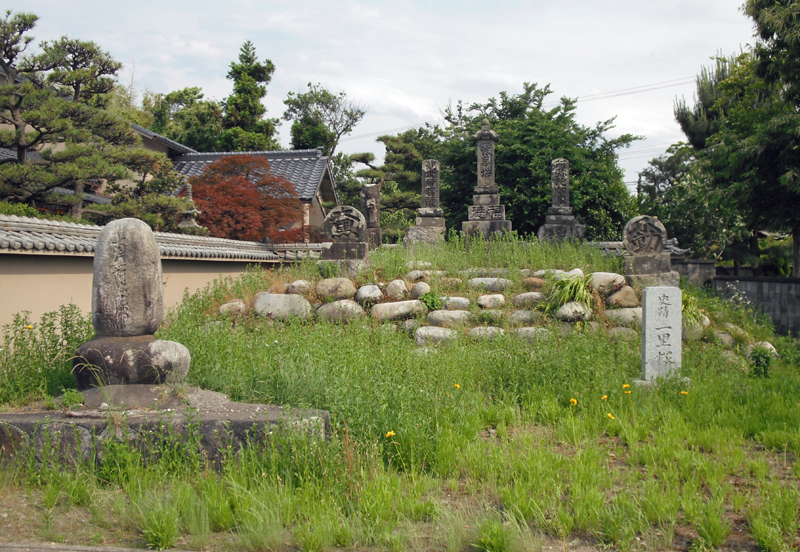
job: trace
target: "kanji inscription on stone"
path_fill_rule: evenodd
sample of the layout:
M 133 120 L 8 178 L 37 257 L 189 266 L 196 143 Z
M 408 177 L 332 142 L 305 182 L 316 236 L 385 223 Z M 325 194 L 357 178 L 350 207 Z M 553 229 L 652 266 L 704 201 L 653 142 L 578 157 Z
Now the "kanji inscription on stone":
M 488 119 L 483 119 L 480 130 L 472 137 L 477 143 L 478 181 L 475 191 L 479 193 L 483 191 L 492 190 L 496 189 L 495 176 L 495 145 L 499 140 L 499 135 L 491 129 Z
M 643 310 L 642 333 L 642 380 L 652 380 L 660 376 L 668 375 L 681 366 L 682 309 L 682 291 L 676 287 L 648 287 L 643 291 L 642 306 Z
M 552 189 L 552 205 L 556 207 L 569 207 L 569 161 L 565 159 L 560 158 L 552 161 L 551 183 Z
M 645 215 L 633 218 L 626 225 L 623 231 L 623 242 L 628 251 L 633 255 L 658 255 L 663 251 L 666 244 L 667 236 L 666 228 L 663 225 L 657 218 Z
M 323 226 L 326 236 L 334 242 L 359 242 L 364 240 L 364 232 L 367 226 L 365 218 L 362 213 L 353 207 L 349 206 L 337 206 L 330 211 L 325 220 Z
M 438 209 L 440 205 L 439 202 L 440 176 L 440 161 L 433 159 L 429 159 L 422 162 L 422 190 L 421 207 Z

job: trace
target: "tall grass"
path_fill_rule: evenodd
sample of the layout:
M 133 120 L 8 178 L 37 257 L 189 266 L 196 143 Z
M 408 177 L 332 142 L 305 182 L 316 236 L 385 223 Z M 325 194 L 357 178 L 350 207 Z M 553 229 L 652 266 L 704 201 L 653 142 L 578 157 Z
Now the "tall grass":
M 81 477 L 64 477 L 59 466 L 30 460 L 1 468 L 13 484 L 29 488 L 53 516 L 69 508 L 88 508 L 98 530 L 109 523 L 98 507 L 108 492 L 124 496 L 110 515 L 153 547 L 169 546 L 181 535 L 198 547 L 219 547 L 218 535 L 229 535 L 233 547 L 246 550 L 447 549 L 518 550 L 541 547 L 542 535 L 561 541 L 588 537 L 622 550 L 636 548 L 640 541 L 669 548 L 676 526 L 689 526 L 699 534 L 695 549 L 723 546 L 730 530 L 729 512 L 746 514 L 751 538 L 766 550 L 783 548 L 797 532 L 797 470 L 793 455 L 800 453 L 800 410 L 796 407 L 800 389 L 795 339 L 774 340 L 782 356 L 773 363 L 771 378 L 756 378 L 723 358 L 724 349 L 712 339 L 685 343 L 681 377 L 663 381 L 653 390 L 630 385 L 639 373 L 639 344 L 611 341 L 602 329 L 565 334 L 552 322 L 549 339 L 530 342 L 507 335 L 488 342 L 463 338 L 423 353 L 404 332 L 386 330 L 370 318 L 342 325 L 302 322 L 273 323 L 252 316 L 236 319 L 216 315 L 217 306 L 233 298 L 251 299 L 256 293 L 298 278 L 319 279 L 318 266 L 308 263 L 273 271 L 250 270 L 238 279 L 226 279 L 182 301 L 158 336 L 182 342 L 193 353 L 189 383 L 229 394 L 233 400 L 329 410 L 333 427 L 331 439 L 316 440 L 295 434 L 274 435 L 265 448 L 245 448 L 215 472 L 198 454 L 195 441 L 164 434 L 161 447 L 145 456 L 121 442 L 106 449 L 103 465 L 73 467 Z M 378 250 L 359 283 L 403 276 L 408 260 L 426 261 L 452 275 L 473 267 L 615 270 L 615 261 L 580 247 L 538 248 L 511 242 L 462 242 L 440 247 Z M 67 367 L 35 352 L 41 329 L 27 330 L 27 318 L 8 330 L 27 357 L 8 357 L 27 373 L 27 383 L 8 395 L 19 403 L 52 392 L 65 381 Z M 699 290 L 685 290 L 716 326 L 731 320 L 755 339 L 772 339 L 771 327 L 745 308 Z M 744 486 L 756 502 L 751 507 L 732 486 Z M 48 366 L 61 376 L 49 382 L 38 369 Z M 49 341 L 39 347 L 52 353 L 61 350 Z M 85 328 L 85 322 L 73 317 L 70 328 Z M 31 358 L 33 369 L 23 366 L 22 358 Z M 445 292 L 432 277 L 434 292 Z M 474 293 L 462 285 L 456 293 Z

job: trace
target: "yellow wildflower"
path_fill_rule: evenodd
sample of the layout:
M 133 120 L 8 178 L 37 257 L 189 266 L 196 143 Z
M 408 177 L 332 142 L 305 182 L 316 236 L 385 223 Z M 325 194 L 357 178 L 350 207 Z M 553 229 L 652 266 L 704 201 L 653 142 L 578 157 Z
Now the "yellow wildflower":
M 681 391 L 681 394 L 683 395 L 687 395 L 690 394 L 686 391 Z
M 25 327 L 29 330 L 32 330 L 33 328 L 33 326 L 32 325 L 28 325 Z
M 624 392 L 627 394 L 631 394 L 632 392 L 633 391 L 628 390 Z
M 455 385 L 454 383 L 454 385 L 456 389 L 460 389 L 460 385 L 456 383 Z
M 570 404 L 573 406 L 577 405 L 577 400 L 575 398 L 571 398 L 570 400 Z
M 603 395 L 601 398 L 601 400 L 606 400 L 608 396 L 607 395 Z
M 607 413 L 607 416 L 612 420 L 616 419 L 614 418 L 616 417 L 611 414 L 612 413 Z
M 623 390 L 624 389 L 630 388 L 630 384 L 627 384 L 627 383 L 622 386 Z
M 388 438 L 396 435 L 394 431 L 390 431 L 386 433 L 385 437 Z

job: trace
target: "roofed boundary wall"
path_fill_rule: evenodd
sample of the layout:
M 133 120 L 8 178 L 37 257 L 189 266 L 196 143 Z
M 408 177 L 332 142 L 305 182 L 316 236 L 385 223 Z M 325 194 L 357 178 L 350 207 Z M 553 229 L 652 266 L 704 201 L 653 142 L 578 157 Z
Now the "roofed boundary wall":
M 0 327 L 11 322 L 15 314 L 30 310 L 32 320 L 38 321 L 43 313 L 57 310 L 61 306 L 72 302 L 88 315 L 91 310 L 94 247 L 102 227 L 22 217 L 0 215 Z M 185 290 L 193 293 L 219 277 L 237 275 L 243 272 L 248 264 L 274 266 L 317 255 L 322 248 L 321 244 L 278 246 L 216 238 L 154 232 L 161 254 L 163 279 L 165 284 L 165 306 L 169 308 L 181 301 Z

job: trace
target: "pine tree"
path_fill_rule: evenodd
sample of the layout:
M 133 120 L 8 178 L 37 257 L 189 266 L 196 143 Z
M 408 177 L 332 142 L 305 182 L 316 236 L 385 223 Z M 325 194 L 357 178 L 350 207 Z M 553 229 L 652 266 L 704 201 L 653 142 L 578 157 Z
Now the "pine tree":
M 266 86 L 271 80 L 276 67 L 268 58 L 259 63 L 253 44 L 248 40 L 241 47 L 237 63 L 232 61 L 227 77 L 234 82 L 234 91 L 224 102 L 223 130 L 219 138 L 219 146 L 222 150 L 233 151 L 275 150 L 281 148 L 275 137 L 278 119 L 265 119 L 266 109 L 261 101 L 266 95 Z
M 32 205 L 55 205 L 68 208 L 76 219 L 82 216 L 82 193 L 86 182 L 103 179 L 112 182 L 134 177 L 133 171 L 147 174 L 169 162 L 163 155 L 137 148 L 138 140 L 127 123 L 116 118 L 104 109 L 120 65 L 93 43 L 63 37 L 53 43 L 41 42 L 41 52 L 35 55 L 25 53 L 33 38 L 29 34 L 38 19 L 35 14 L 7 12 L 0 22 L 0 65 L 6 76 L 6 82 L 0 88 L 0 121 L 11 128 L 0 131 L 0 146 L 16 152 L 16 162 L 0 165 L 0 199 Z M 157 191 L 149 181 L 140 190 L 139 198 Z M 56 188 L 74 189 L 74 196 L 57 193 Z

